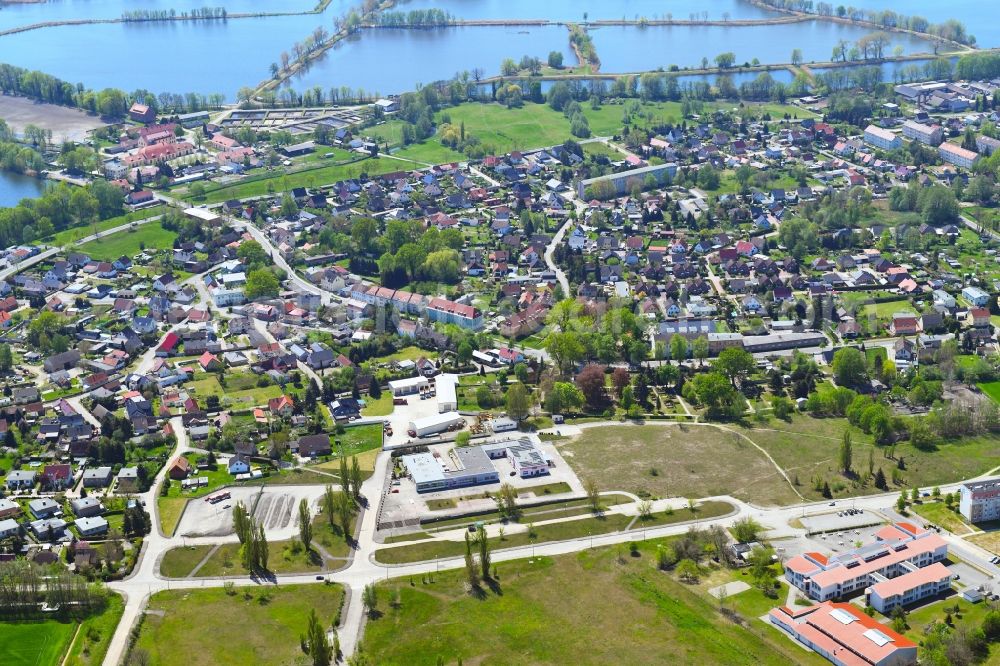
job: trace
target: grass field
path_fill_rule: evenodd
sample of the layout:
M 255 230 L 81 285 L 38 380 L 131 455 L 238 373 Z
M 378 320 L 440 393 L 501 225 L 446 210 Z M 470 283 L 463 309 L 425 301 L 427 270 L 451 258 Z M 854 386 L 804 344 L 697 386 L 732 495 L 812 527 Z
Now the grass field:
M 764 455 L 736 433 L 709 426 L 682 425 L 668 425 L 588 428 L 578 437 L 557 443 L 567 461 L 582 479 L 593 479 L 605 490 L 621 490 L 654 497 L 701 497 L 728 495 L 763 504 L 786 504 L 799 500 L 789 485 Z
M 169 549 L 164 555 L 160 563 L 160 574 L 166 577 L 177 578 L 186 577 L 211 551 L 214 546 L 210 545 L 196 545 Z
M 151 663 L 163 666 L 213 666 L 217 664 L 307 664 L 309 658 L 301 652 L 298 638 L 304 631 L 310 609 L 314 608 L 321 623 L 328 628 L 339 614 L 343 597 L 343 589 L 335 585 L 283 585 L 236 591 L 231 597 L 222 588 L 160 592 L 152 597 L 136 647 L 147 652 Z
M 50 666 L 58 664 L 67 650 L 76 630 L 76 623 L 71 621 L 63 622 L 54 620 L 35 622 L 0 622 L 0 664 L 7 666 Z
M 468 103 L 446 109 L 440 113 L 450 117 L 452 124 L 465 123 L 467 133 L 479 138 L 489 152 L 497 154 L 559 144 L 571 138 L 569 121 L 559 112 L 544 104 L 525 103 L 522 108 L 510 109 L 498 104 Z
M 911 505 L 910 509 L 931 523 L 958 535 L 970 534 L 975 531 L 958 512 L 948 509 L 943 502 L 930 502 Z
M 79 246 L 79 251 L 88 254 L 94 259 L 105 260 L 113 260 L 123 255 L 131 257 L 139 253 L 143 246 L 151 250 L 156 249 L 170 249 L 177 235 L 174 231 L 165 230 L 159 222 L 152 222 L 108 237 L 95 240 Z
M 199 400 L 203 400 L 209 396 L 214 395 L 219 397 L 222 404 L 227 405 L 238 405 L 246 408 L 266 405 L 269 399 L 279 397 L 283 394 L 284 390 L 274 383 L 260 388 L 255 385 L 256 378 L 251 375 L 234 374 L 227 377 L 225 388 L 220 384 L 216 374 L 211 374 L 191 382 L 191 386 Z M 247 380 L 251 380 L 248 385 Z
M 63 230 L 53 235 L 49 242 L 54 246 L 60 246 L 71 243 L 88 236 L 93 235 L 95 227 L 100 232 L 140 220 L 146 219 L 162 214 L 165 210 L 165 206 L 158 205 L 134 212 L 100 221 L 95 225 L 78 226 Z
M 168 536 L 172 536 L 178 524 L 188 500 L 188 497 L 158 497 L 157 502 L 162 532 Z
M 818 476 L 830 483 L 836 497 L 869 494 L 880 492 L 871 485 L 855 485 L 837 470 L 837 456 L 842 432 L 850 427 L 845 419 L 816 419 L 806 416 L 796 416 L 791 424 L 775 420 L 769 425 L 746 430 L 746 434 L 769 453 L 791 475 L 800 479 L 799 491 L 809 499 L 820 499 L 820 494 L 813 488 L 812 479 Z M 891 471 L 898 466 L 899 459 L 903 459 L 905 469 L 898 471 L 902 479 L 902 487 L 930 489 L 935 486 L 977 476 L 1000 465 L 1000 437 L 989 435 L 942 442 L 934 451 L 920 451 L 907 442 L 895 446 L 895 460 L 888 459 L 886 447 L 872 447 L 870 439 L 854 427 L 852 431 L 854 470 L 862 474 L 867 472 L 869 451 L 873 451 L 874 467 L 882 469 L 887 478 L 891 478 Z M 838 483 L 843 487 L 839 490 L 834 489 Z M 895 488 L 890 482 L 890 491 Z
M 904 299 L 899 300 L 865 304 L 862 312 L 863 316 L 874 316 L 879 319 L 891 319 L 894 314 L 899 313 L 903 313 L 916 314 L 914 309 L 908 300 Z
M 639 544 L 639 557 L 619 556 L 615 548 L 589 550 L 574 555 L 507 562 L 498 565 L 497 589 L 475 595 L 467 593 L 463 571 L 432 574 L 431 582 L 407 579 L 380 584 L 384 600 L 392 589 L 401 594 L 399 607 L 383 606 L 383 615 L 367 624 L 362 646 L 366 656 L 382 666 L 396 665 L 419 666 L 441 663 L 508 664 L 709 664 L 814 665 L 828 663 L 773 631 L 743 629 L 719 614 L 714 603 L 654 567 L 655 542 Z
M 450 148 L 432 138 L 422 143 L 411 144 L 392 153 L 394 156 L 427 164 L 436 164 L 467 161 L 467 156 Z
M 107 606 L 103 613 L 85 619 L 81 624 L 80 630 L 70 652 L 65 661 L 65 666 L 98 666 L 102 664 L 110 644 L 111 639 L 124 611 L 124 600 L 119 596 L 115 594 L 109 596 Z
M 365 405 L 361 412 L 364 417 L 372 416 L 383 416 L 391 414 L 394 408 L 393 403 L 393 397 L 390 391 L 384 391 L 377 401 L 369 396 L 364 397 Z
M 370 424 L 346 427 L 343 434 L 333 434 L 334 443 L 339 442 L 340 446 L 333 445 L 333 454 L 338 456 L 341 452 L 348 457 L 381 448 L 382 442 L 383 427 L 380 423 Z
M 631 523 L 633 529 L 638 529 L 718 516 L 732 512 L 733 506 L 725 502 L 707 502 L 698 506 L 694 512 L 686 508 L 669 513 L 656 513 L 646 521 L 633 521 L 633 517 L 619 514 L 606 514 L 601 516 L 535 526 L 534 530 L 536 535 L 532 540 L 526 531 L 508 535 L 503 538 L 490 538 L 492 549 L 501 549 L 546 542 L 577 538 L 626 530 Z M 376 551 L 376 561 L 389 564 L 395 564 L 458 556 L 464 553 L 464 542 L 437 540 Z M 539 516 L 540 520 L 557 516 Z
M 993 381 L 995 382 L 983 383 L 978 384 L 978 387 L 995 402 L 1000 402 L 1000 381 Z

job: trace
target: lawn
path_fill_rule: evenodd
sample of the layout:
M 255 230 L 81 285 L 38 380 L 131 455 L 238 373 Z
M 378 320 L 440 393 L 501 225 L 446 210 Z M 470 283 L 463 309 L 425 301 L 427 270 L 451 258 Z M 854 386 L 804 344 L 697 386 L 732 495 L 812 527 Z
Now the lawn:
M 157 502 L 161 528 L 164 534 L 168 536 L 172 536 L 178 524 L 188 500 L 188 497 L 158 497 Z
M 107 606 L 101 614 L 89 617 L 83 621 L 76 639 L 65 662 L 65 666 L 98 666 L 102 664 L 110 644 L 111 639 L 124 611 L 124 601 L 116 593 L 108 596 Z
M 417 666 L 462 661 L 479 664 L 750 664 L 771 665 L 827 663 L 774 632 L 748 631 L 719 615 L 714 603 L 654 567 L 655 542 L 639 544 L 639 557 L 618 557 L 619 549 L 605 548 L 552 558 L 537 558 L 499 564 L 496 588 L 476 595 L 466 592 L 464 571 L 441 572 L 421 580 L 410 578 L 380 584 L 383 600 L 396 590 L 400 596 L 398 607 L 382 604 L 383 614 L 367 624 L 362 645 L 365 655 L 382 666 L 401 664 Z
M 324 570 L 322 558 L 314 551 L 306 552 L 299 546 L 297 552 L 293 552 L 290 541 L 276 541 L 268 543 L 269 556 L 268 569 L 274 573 L 281 574 L 318 572 Z M 242 575 L 246 575 L 250 572 L 242 566 L 239 553 L 241 545 L 237 543 L 228 543 L 222 545 L 206 560 L 204 564 L 195 574 L 196 578 Z M 189 570 L 183 575 L 191 574 Z M 182 571 L 179 565 L 177 570 Z
M 393 156 L 428 164 L 436 164 L 468 161 L 467 156 L 450 148 L 431 138 L 424 142 L 412 144 L 392 153 Z
M 95 227 L 99 233 L 107 230 L 133 222 L 146 219 L 162 214 L 165 210 L 165 206 L 157 205 L 152 207 L 107 219 L 96 223 L 96 225 L 77 226 L 69 228 L 54 234 L 49 242 L 53 246 L 61 246 L 75 242 L 82 238 L 93 235 Z
M 88 255 L 95 259 L 112 261 L 123 255 L 128 257 L 132 257 L 140 252 L 144 247 L 150 249 L 170 249 L 177 236 L 175 232 L 164 229 L 159 222 L 152 222 L 126 231 L 92 241 L 79 246 L 79 251 Z
M 478 137 L 490 153 L 500 154 L 516 150 L 524 150 L 561 144 L 571 137 L 569 121 L 560 113 L 545 104 L 525 103 L 523 107 L 510 109 L 498 104 L 467 103 L 454 107 L 450 107 L 438 114 L 438 121 L 443 114 L 449 116 L 452 124 L 457 125 L 464 122 L 467 134 Z
M 328 628 L 339 615 L 343 598 L 342 588 L 335 585 L 281 585 L 235 591 L 230 597 L 223 588 L 159 592 L 151 598 L 136 646 L 149 654 L 150 663 L 165 666 L 213 666 L 217 664 L 308 664 L 310 659 L 300 650 L 299 637 L 305 630 L 309 610 L 315 610 L 320 622 Z
M 995 402 L 1000 402 L 1000 381 L 993 381 L 995 382 L 983 383 L 978 384 L 978 387 Z
M 374 399 L 369 396 L 364 397 L 365 405 L 361 412 L 362 416 L 368 417 L 377 416 L 385 416 L 391 414 L 394 408 L 393 403 L 393 396 L 390 391 L 385 391 L 380 396 L 378 400 Z
M 492 549 L 502 549 L 539 543 L 577 538 L 621 531 L 632 525 L 632 529 L 640 530 L 644 527 L 662 526 L 691 520 L 704 519 L 729 514 L 734 507 L 726 502 L 707 502 L 696 507 L 694 513 L 687 508 L 668 513 L 664 512 L 654 514 L 646 521 L 636 520 L 633 525 L 633 517 L 619 514 L 606 514 L 601 516 L 534 526 L 535 538 L 531 539 L 526 531 L 490 539 Z M 395 564 L 458 556 L 464 554 L 464 543 L 459 541 L 436 540 L 411 545 L 376 551 L 376 561 L 388 564 Z M 549 519 L 557 516 L 539 516 L 539 519 Z
M 807 416 L 796 416 L 790 424 L 774 419 L 769 425 L 743 430 L 751 439 L 767 451 L 790 476 L 799 480 L 798 490 L 809 499 L 818 500 L 822 497 L 814 486 L 814 479 L 829 483 L 835 497 L 856 496 L 881 492 L 872 485 L 855 484 L 838 471 L 837 459 L 842 433 L 848 428 L 852 433 L 854 470 L 860 474 L 867 474 L 869 451 L 873 452 L 874 469 L 881 468 L 887 479 L 902 458 L 904 469 L 899 470 L 902 482 L 899 487 L 929 489 L 933 487 L 976 476 L 1000 465 L 1000 437 L 989 435 L 942 442 L 934 451 L 920 451 L 907 442 L 895 446 L 895 459 L 887 458 L 889 451 L 887 447 L 872 447 L 870 438 L 848 424 L 846 420 L 837 418 L 817 419 Z M 890 483 L 889 490 L 898 489 Z
M 271 384 L 261 387 L 256 386 L 256 377 L 247 374 L 237 373 L 226 376 L 226 387 L 221 385 L 216 374 L 212 373 L 197 379 L 190 384 L 198 400 L 203 400 L 212 395 L 219 397 L 222 405 L 236 405 L 246 408 L 266 405 L 267 401 L 272 398 L 280 397 L 284 392 L 281 386 Z
M 736 433 L 714 427 L 679 425 L 613 426 L 584 429 L 580 436 L 556 443 L 568 462 L 582 479 L 594 479 L 603 490 L 620 490 L 651 497 L 701 497 L 728 495 L 763 504 L 788 504 L 799 500 L 790 486 L 763 454 Z
M 333 435 L 334 443 L 333 452 L 335 456 L 341 453 L 348 457 L 382 448 L 383 427 L 381 423 L 368 424 L 346 427 L 343 433 Z
M 215 547 L 211 545 L 197 545 L 172 548 L 165 553 L 160 563 L 160 575 L 171 578 L 182 578 L 188 576 L 192 571 Z
M 874 315 L 877 319 L 891 319 L 894 314 L 899 313 L 903 313 L 916 314 L 910 302 L 905 299 L 866 304 L 863 308 L 863 314 L 865 317 Z
M 931 523 L 958 535 L 970 534 L 978 530 L 973 529 L 958 512 L 947 508 L 943 502 L 936 501 L 934 502 L 914 504 L 910 509 Z
M 46 620 L 34 622 L 0 622 L 0 664 L 7 666 L 51 666 L 59 663 L 66 652 L 76 630 L 76 623 L 71 621 Z

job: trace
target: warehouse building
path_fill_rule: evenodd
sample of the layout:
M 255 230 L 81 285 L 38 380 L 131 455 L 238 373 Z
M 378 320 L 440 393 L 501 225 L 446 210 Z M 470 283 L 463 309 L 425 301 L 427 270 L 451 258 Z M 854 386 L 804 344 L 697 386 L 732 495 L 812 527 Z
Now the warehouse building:
M 482 447 L 455 448 L 451 453 L 453 465 L 446 464 L 438 454 L 424 453 L 403 456 L 402 461 L 417 489 L 421 493 L 499 482 L 499 474 Z
M 451 374 L 442 374 L 435 377 L 435 390 L 438 403 L 438 409 L 439 413 L 453 412 L 458 410 L 457 395 L 458 376 Z
M 398 397 L 415 394 L 429 387 L 429 381 L 425 378 L 419 376 L 405 379 L 389 381 L 388 385 L 394 397 Z
M 446 431 L 455 426 L 461 427 L 465 427 L 465 421 L 458 412 L 452 411 L 441 414 L 433 415 L 413 420 L 409 424 L 410 437 L 423 437 Z

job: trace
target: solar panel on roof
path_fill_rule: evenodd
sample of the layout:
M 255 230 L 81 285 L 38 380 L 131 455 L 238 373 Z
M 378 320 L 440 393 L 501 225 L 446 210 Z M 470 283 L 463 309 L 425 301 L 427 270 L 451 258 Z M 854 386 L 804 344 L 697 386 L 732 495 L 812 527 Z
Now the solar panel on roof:
M 882 647 L 891 642 L 890 638 L 880 631 L 876 629 L 870 629 L 865 631 L 863 635 L 874 643 L 880 647 Z
M 840 608 L 836 608 L 831 611 L 830 615 L 843 624 L 847 625 L 857 620 L 857 618 L 850 613 Z

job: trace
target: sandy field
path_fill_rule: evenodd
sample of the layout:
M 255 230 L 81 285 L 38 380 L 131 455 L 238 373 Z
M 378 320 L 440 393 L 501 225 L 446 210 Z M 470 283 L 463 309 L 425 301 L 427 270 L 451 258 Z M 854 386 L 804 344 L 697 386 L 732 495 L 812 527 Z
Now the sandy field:
M 85 140 L 89 131 L 105 125 L 99 117 L 90 115 L 77 109 L 36 102 L 26 98 L 4 95 L 0 95 L 0 115 L 16 133 L 20 134 L 29 123 L 52 131 L 53 142 L 58 144 L 65 140 L 81 142 Z

